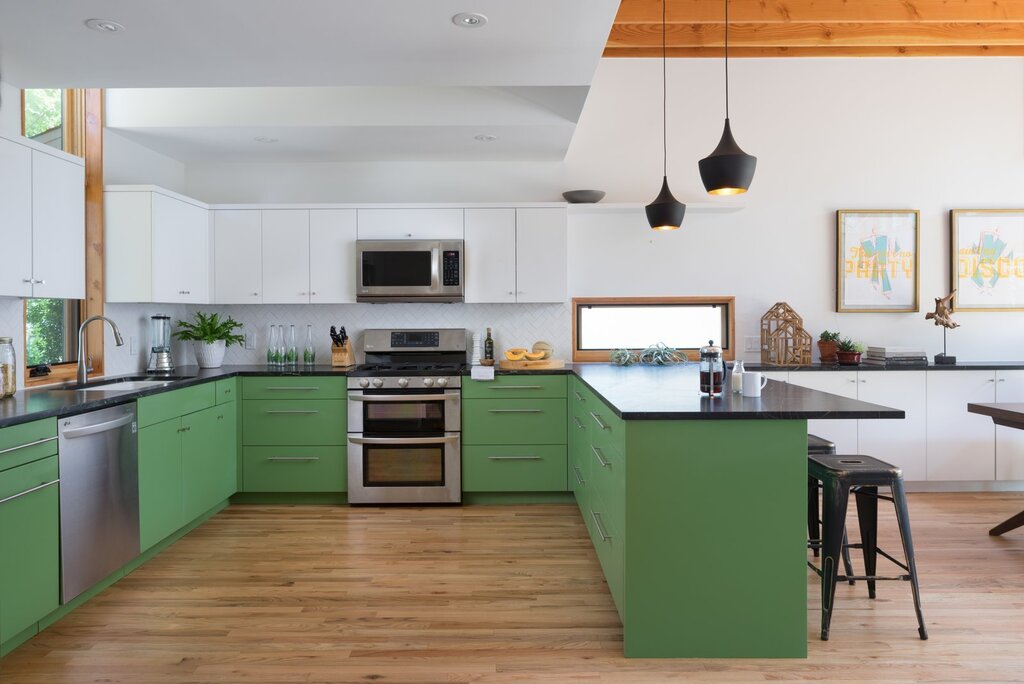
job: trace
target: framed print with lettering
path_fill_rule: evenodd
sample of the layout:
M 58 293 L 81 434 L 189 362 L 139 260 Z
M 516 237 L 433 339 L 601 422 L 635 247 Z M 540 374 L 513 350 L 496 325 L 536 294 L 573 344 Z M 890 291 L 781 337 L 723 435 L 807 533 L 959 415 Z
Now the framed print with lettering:
M 919 312 L 919 276 L 920 219 L 918 210 L 838 210 L 837 215 L 837 312 Z
M 1024 310 L 1024 210 L 991 209 L 987 210 L 959 210 L 951 210 L 951 286 L 956 291 L 954 306 L 957 311 L 1001 311 Z

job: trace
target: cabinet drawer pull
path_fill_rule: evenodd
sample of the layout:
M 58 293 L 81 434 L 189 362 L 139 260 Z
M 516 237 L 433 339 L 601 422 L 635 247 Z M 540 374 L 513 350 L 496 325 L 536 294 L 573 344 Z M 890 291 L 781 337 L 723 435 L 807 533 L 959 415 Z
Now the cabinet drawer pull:
M 265 413 L 268 414 L 300 414 L 304 415 L 313 414 L 317 414 L 321 411 L 317 410 L 266 410 Z
M 222 415 L 218 415 L 217 418 L 217 420 L 223 420 L 224 418 L 224 416 Z
M 595 413 L 590 411 L 590 414 L 597 423 L 602 430 L 606 430 L 610 427 Z
M 0 455 L 12 452 L 57 440 L 57 435 L 52 437 L 46 438 L 28 443 L 0 450 Z
M 265 390 L 270 391 L 317 391 L 321 388 L 317 386 L 300 386 L 298 387 L 265 387 Z
M 573 416 L 573 420 L 575 425 L 578 429 L 585 429 L 585 427 L 581 421 L 575 416 Z
M 581 402 L 585 401 L 584 397 L 579 393 L 575 391 L 573 392 L 574 394 L 576 399 Z
M 300 462 L 319 461 L 321 457 L 267 457 L 266 461 L 279 462 Z
M 176 431 L 180 433 L 191 431 L 190 430 L 190 426 L 186 426 L 184 427 L 180 428 Z
M 489 389 L 494 390 L 512 390 L 521 389 L 538 390 L 543 388 L 539 385 L 496 385 L 494 386 L 489 386 Z
M 542 460 L 542 457 L 536 456 L 489 456 L 487 459 L 497 461 L 527 461 Z
M 603 467 L 608 467 L 610 464 L 610 462 L 604 459 L 602 450 L 595 446 L 591 445 L 592 452 L 593 452 L 599 463 Z
M 29 278 L 25 278 L 21 280 L 23 281 L 21 282 L 28 284 L 32 284 L 33 282 L 33 280 Z
M 490 413 L 541 413 L 544 412 L 540 409 L 491 409 L 487 411 Z
M 574 465 L 573 468 L 574 474 L 580 486 L 585 486 L 585 482 L 582 478 L 580 471 L 578 467 Z
M 36 279 L 38 280 L 33 280 L 33 283 L 36 284 L 45 284 L 46 282 L 45 280 L 41 279 Z
M 604 529 L 599 513 L 595 511 L 591 511 L 592 518 L 594 521 L 601 539 L 601 541 L 606 542 L 612 539 L 610 535 L 608 535 Z
M 43 483 L 37 486 L 5 498 L 0 499 L 0 505 L 29 494 L 43 489 L 59 483 L 59 479 L 57 479 L 46 483 Z
M 230 388 L 228 388 L 224 390 L 224 394 L 230 394 L 232 391 L 232 389 Z

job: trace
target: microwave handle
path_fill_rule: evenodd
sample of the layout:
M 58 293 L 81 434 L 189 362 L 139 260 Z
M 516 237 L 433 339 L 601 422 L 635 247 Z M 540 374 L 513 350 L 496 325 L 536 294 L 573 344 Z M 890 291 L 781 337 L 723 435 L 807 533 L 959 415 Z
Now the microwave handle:
M 439 291 L 440 285 L 441 252 L 440 245 L 436 245 L 431 248 L 431 289 L 436 292 Z

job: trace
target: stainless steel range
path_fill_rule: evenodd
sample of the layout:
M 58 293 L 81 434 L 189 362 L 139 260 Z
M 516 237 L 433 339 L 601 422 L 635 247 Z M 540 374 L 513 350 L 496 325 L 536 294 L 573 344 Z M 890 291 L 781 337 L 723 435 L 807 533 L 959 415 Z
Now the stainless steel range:
M 365 331 L 363 346 L 367 362 L 348 373 L 348 501 L 353 504 L 384 504 L 461 503 L 461 374 L 466 365 L 466 329 L 371 329 Z

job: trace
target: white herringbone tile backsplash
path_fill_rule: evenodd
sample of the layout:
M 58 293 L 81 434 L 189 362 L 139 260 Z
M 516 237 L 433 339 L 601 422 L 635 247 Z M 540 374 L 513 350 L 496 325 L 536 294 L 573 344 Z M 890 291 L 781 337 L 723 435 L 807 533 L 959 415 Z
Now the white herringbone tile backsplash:
M 330 346 L 329 329 L 331 325 L 345 326 L 353 340 L 354 350 L 361 353 L 362 331 L 369 328 L 411 328 L 424 327 L 463 328 L 483 334 L 486 327 L 492 327 L 496 351 L 515 346 L 528 347 L 538 340 L 548 341 L 554 346 L 558 357 L 567 359 L 571 356 L 569 304 L 370 304 L 324 305 L 251 305 L 217 306 L 134 304 L 106 304 L 105 314 L 117 322 L 126 341 L 125 347 L 115 347 L 108 329 L 105 347 L 106 374 L 129 374 L 143 369 L 148 359 L 149 339 L 149 316 L 159 313 L 170 315 L 175 323 L 181 318 L 190 318 L 195 310 L 228 314 L 243 324 L 243 332 L 256 334 L 256 349 L 248 350 L 236 346 L 228 349 L 224 364 L 264 364 L 269 326 L 273 324 L 296 325 L 297 344 L 301 347 L 304 341 L 306 324 L 312 324 L 319 363 L 329 363 Z M 192 366 L 196 361 L 191 350 L 185 343 L 175 342 L 173 348 L 175 364 Z M 137 340 L 137 354 L 131 356 L 128 343 L 130 335 Z M 0 309 L 0 324 L 5 320 Z

